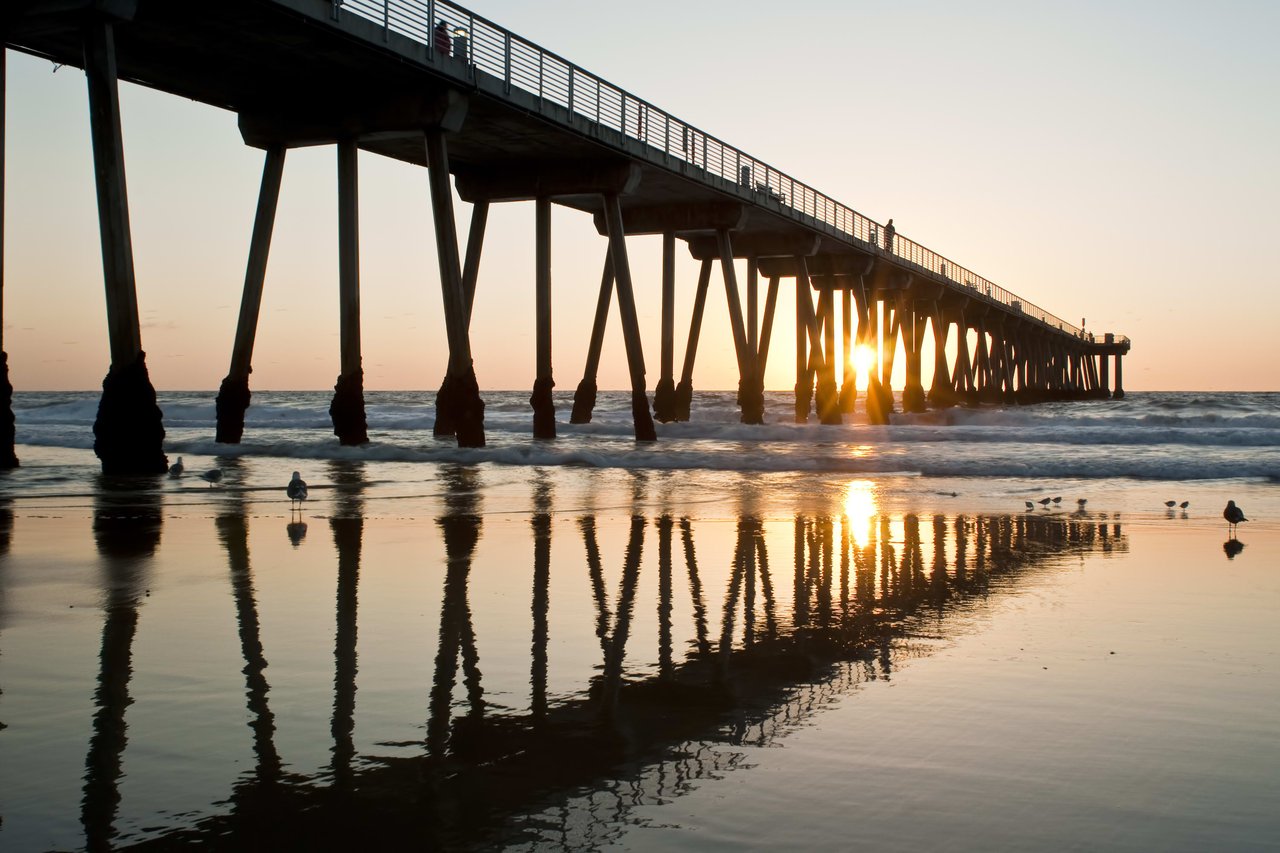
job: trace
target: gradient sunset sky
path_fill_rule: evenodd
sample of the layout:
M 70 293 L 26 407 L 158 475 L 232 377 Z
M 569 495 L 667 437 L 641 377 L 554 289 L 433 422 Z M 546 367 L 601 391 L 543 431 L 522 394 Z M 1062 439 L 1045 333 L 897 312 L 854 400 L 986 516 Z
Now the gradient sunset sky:
M 1126 390 L 1280 390 L 1280 164 L 1280 2 L 991 2 L 803 0 L 787 3 L 476 0 L 469 8 L 881 222 L 893 217 L 897 230 L 1066 319 L 1134 338 L 1124 372 Z M 123 123 L 143 340 L 157 389 L 215 389 L 228 368 L 263 154 L 242 144 L 234 114 L 122 83 Z M 84 74 L 9 51 L 7 84 L 4 344 L 17 390 L 98 389 L 109 364 Z M 445 373 L 446 347 L 426 171 L 362 152 L 360 225 L 365 388 L 434 389 Z M 336 152 L 325 147 L 289 152 L 254 359 L 254 389 L 329 389 L 338 373 Z M 491 213 L 471 330 L 481 388 L 529 389 L 534 369 L 533 204 L 496 205 Z M 571 390 L 581 376 L 605 246 L 586 215 L 556 207 L 553 216 L 554 363 L 558 389 Z M 650 391 L 658 380 L 660 239 L 630 239 Z M 722 287 L 714 279 L 694 385 L 700 390 L 735 388 L 737 376 Z M 794 382 L 793 297 L 785 281 L 765 387 L 789 390 Z M 677 276 L 677 373 L 698 269 L 680 243 Z M 615 310 L 601 367 L 600 388 L 629 386 Z M 468 206 L 457 204 L 463 234 Z

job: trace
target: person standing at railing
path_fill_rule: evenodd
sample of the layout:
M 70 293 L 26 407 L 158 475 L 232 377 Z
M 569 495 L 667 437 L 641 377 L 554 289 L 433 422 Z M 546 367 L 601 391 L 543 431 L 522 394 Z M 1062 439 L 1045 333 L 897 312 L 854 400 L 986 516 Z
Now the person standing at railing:
M 452 42 L 446 22 L 441 18 L 433 30 L 433 45 L 435 50 L 440 56 L 447 57 L 451 56 L 451 44 Z
M 884 227 L 884 245 L 886 252 L 892 253 L 893 249 L 893 244 L 895 233 L 895 228 L 891 217 Z

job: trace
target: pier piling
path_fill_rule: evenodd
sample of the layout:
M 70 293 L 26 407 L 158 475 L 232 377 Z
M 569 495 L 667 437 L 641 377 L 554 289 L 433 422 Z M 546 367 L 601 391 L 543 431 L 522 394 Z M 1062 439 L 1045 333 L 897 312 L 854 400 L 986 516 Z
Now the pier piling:
M 111 360 L 94 426 L 94 450 L 102 463 L 103 473 L 133 475 L 164 473 L 169 465 L 163 451 L 164 428 L 142 349 L 131 238 L 117 81 L 117 69 L 112 21 L 105 19 L 90 23 L 85 29 L 84 56 L 89 98 L 90 125 L 99 216 Z
M 670 422 L 677 419 L 677 404 L 674 377 L 674 309 L 675 287 L 675 233 L 669 230 L 662 233 L 661 329 L 660 378 L 655 390 L 653 406 L 655 418 L 660 422 Z
M 243 436 L 245 413 L 250 404 L 249 378 L 270 246 L 281 184 L 286 148 L 276 145 L 267 150 L 252 234 L 239 316 L 229 371 L 222 382 L 216 401 L 216 442 L 238 444 Z
M 368 438 L 363 389 L 360 312 L 358 198 L 358 149 L 353 139 L 338 142 L 339 290 L 340 318 L 340 374 L 335 385 L 335 394 L 329 410 L 335 434 L 342 445 L 352 446 L 368 443 Z
M 554 385 L 552 369 L 551 259 L 551 200 L 544 196 L 535 200 L 535 238 L 536 294 L 535 304 L 536 334 L 536 377 L 530 402 L 534 412 L 533 436 L 540 439 L 554 439 L 556 435 L 555 410 L 552 392 Z

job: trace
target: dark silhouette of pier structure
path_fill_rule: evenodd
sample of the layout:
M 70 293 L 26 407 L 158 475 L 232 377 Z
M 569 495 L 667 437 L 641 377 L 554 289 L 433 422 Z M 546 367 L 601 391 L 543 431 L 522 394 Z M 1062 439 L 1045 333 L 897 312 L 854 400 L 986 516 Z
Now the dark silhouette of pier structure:
M 241 440 L 261 296 L 286 152 L 300 146 L 334 145 L 338 155 L 340 366 L 331 412 L 335 433 L 344 445 L 367 442 L 361 362 L 357 150 L 428 167 L 449 359 L 437 399 L 436 433 L 473 448 L 485 444 L 483 405 L 472 361 L 469 329 L 489 206 L 498 202 L 535 201 L 536 364 L 531 401 L 535 436 L 553 438 L 550 213 L 552 202 L 590 214 L 606 240 L 597 310 L 570 422 L 590 421 L 606 321 L 616 295 L 630 376 L 636 439 L 654 440 L 654 421 L 688 420 L 701 322 L 714 265 L 722 271 L 739 373 L 738 395 L 743 423 L 764 422 L 763 378 L 782 280 L 795 283 L 796 420 L 836 424 L 853 409 L 857 384 L 851 350 L 856 343 L 883 350 L 868 383 L 864 407 L 871 422 L 885 422 L 898 403 L 888 384 L 899 344 L 907 364 L 899 403 L 906 412 L 956 405 L 1123 397 L 1121 363 L 1131 344 L 1125 336 L 1091 334 L 719 139 L 453 3 L 422 0 L 226 0 L 220 3 L 181 3 L 162 0 L 9 0 L 0 13 L 5 46 L 86 70 L 112 359 L 95 424 L 95 448 L 107 473 L 163 472 L 163 420 L 147 372 L 138 319 L 117 83 L 127 80 L 238 113 L 244 143 L 265 150 L 265 161 L 230 368 L 217 397 L 217 439 L 231 444 Z M 626 236 L 660 233 L 663 243 L 660 376 L 650 402 Z M 681 373 L 675 376 L 675 243 L 679 238 L 701 264 Z M 454 192 L 473 206 L 465 243 L 460 243 L 453 210 Z M 922 345 L 929 334 L 934 342 L 933 380 L 923 387 Z M 12 414 L 6 405 L 0 436 L 12 458 Z M 746 260 L 745 301 L 733 260 Z M 7 372 L 0 380 L 0 403 L 8 403 Z

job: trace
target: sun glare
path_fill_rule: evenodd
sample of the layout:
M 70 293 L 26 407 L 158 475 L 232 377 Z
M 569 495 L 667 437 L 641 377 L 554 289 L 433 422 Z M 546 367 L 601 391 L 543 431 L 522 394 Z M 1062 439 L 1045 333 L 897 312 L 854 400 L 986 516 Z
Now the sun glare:
M 867 480 L 856 480 L 850 482 L 847 486 L 843 509 L 846 522 L 849 526 L 850 539 L 859 547 L 863 547 L 869 540 L 869 527 L 871 520 L 877 515 L 877 506 L 874 482 Z
M 865 389 L 876 360 L 875 353 L 872 348 L 864 344 L 860 344 L 855 347 L 853 354 L 853 361 L 859 381 L 858 382 L 860 389 Z

